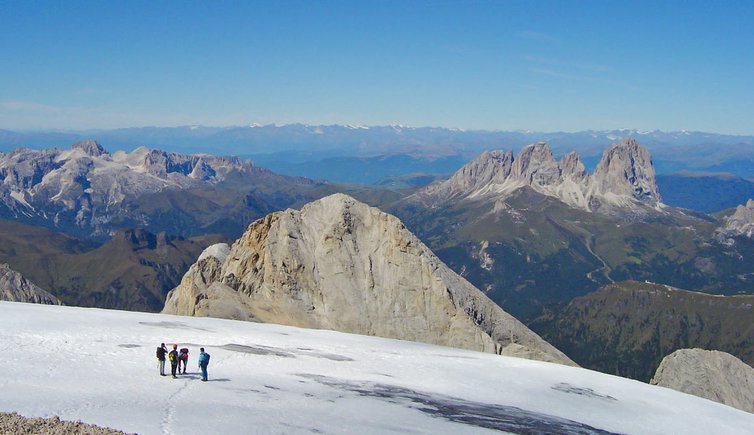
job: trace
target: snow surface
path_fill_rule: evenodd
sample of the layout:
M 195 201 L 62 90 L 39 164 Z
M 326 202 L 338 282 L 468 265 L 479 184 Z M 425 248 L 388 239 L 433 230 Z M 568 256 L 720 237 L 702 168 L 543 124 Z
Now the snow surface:
M 752 434 L 754 414 L 660 387 L 572 367 L 424 344 L 332 332 L 216 319 L 0 302 L 0 368 L 0 411 L 16 411 L 26 416 L 48 417 L 53 415 L 143 434 L 216 433 L 492 433 L 491 428 L 514 433 Z M 176 379 L 158 376 L 154 349 L 162 342 L 190 347 L 189 373 Z M 210 353 L 209 382 L 201 382 L 196 365 L 200 345 Z

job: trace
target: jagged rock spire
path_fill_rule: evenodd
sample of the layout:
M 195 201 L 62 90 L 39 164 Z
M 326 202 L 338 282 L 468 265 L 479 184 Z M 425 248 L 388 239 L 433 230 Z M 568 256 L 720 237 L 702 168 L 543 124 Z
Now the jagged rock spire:
M 557 161 L 547 143 L 541 142 L 524 147 L 514 159 L 511 152 L 493 151 L 484 153 L 455 173 L 449 180 L 429 186 L 408 199 L 433 205 L 458 198 L 471 198 L 478 200 L 492 196 L 498 199 L 503 198 L 523 187 L 529 187 L 542 194 L 558 198 L 570 206 L 592 211 L 602 210 L 609 213 L 616 208 L 637 208 L 637 202 L 656 209 L 661 202 L 649 151 L 632 138 L 628 138 L 606 150 L 594 175 L 590 176 L 579 156 L 572 152 Z
M 619 143 L 614 145 L 605 151 L 592 179 L 594 184 L 593 191 L 596 194 L 612 193 L 617 195 L 628 196 L 647 204 L 654 205 L 662 201 L 656 183 L 654 170 L 649 151 L 633 138 L 625 138 Z

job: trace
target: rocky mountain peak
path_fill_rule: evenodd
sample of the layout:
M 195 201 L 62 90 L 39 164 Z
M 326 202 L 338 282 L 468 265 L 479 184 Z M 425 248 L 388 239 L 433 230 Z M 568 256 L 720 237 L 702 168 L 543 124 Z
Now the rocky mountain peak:
M 395 217 L 342 194 L 335 194 L 307 204 L 300 209 L 273 213 L 251 224 L 225 255 L 223 246 L 218 246 L 191 267 L 180 286 L 169 293 L 163 313 L 220 317 L 276 323 L 425 342 L 572 364 L 570 360 L 503 310 L 441 261 Z
M 535 144 L 529 145 L 523 148 L 515 159 L 511 173 L 512 178 L 522 181 L 526 184 L 544 186 L 555 184 L 559 181 L 560 173 L 557 162 L 554 157 L 551 150 L 545 142 L 540 142 Z
M 754 413 L 754 369 L 736 357 L 725 352 L 699 349 L 680 349 L 665 357 L 660 364 L 655 375 L 650 383 L 708 399 L 745 411 Z
M 746 204 L 737 206 L 734 213 L 724 219 L 722 227 L 717 232 L 723 236 L 744 236 L 750 238 L 754 238 L 754 200 L 749 199 Z M 732 244 L 732 240 L 728 242 Z
M 625 138 L 619 143 L 614 145 L 605 151 L 592 179 L 594 184 L 593 192 L 600 195 L 610 194 L 632 198 L 646 204 L 654 206 L 662 201 L 656 183 L 654 169 L 649 151 L 633 138 Z
M 40 288 L 28 280 L 19 273 L 14 270 L 7 264 L 2 263 L 0 266 L 0 300 L 4 301 L 19 302 L 36 303 L 52 305 L 63 305 L 58 299 L 46 291 Z
M 71 147 L 71 149 L 80 149 L 84 151 L 88 155 L 94 157 L 98 157 L 108 153 L 103 148 L 99 143 L 94 140 L 90 139 L 75 143 Z
M 578 182 L 582 182 L 588 179 L 589 175 L 579 155 L 575 152 L 571 152 L 563 157 L 558 164 L 561 172 L 561 176 L 565 179 L 570 179 Z
M 532 144 L 522 149 L 514 159 L 511 152 L 493 151 L 484 153 L 455 173 L 449 180 L 431 185 L 411 196 L 406 200 L 419 202 L 433 206 L 462 198 L 475 200 L 492 199 L 496 202 L 509 196 L 523 187 L 529 187 L 540 194 L 557 198 L 572 207 L 609 214 L 629 211 L 640 215 L 648 213 L 648 208 L 659 209 L 661 199 L 655 181 L 655 175 L 649 152 L 633 138 L 628 138 L 606 150 L 594 176 L 590 176 L 579 156 L 573 152 L 566 155 L 558 162 L 547 144 L 543 142 Z
M 459 188 L 464 189 L 475 186 L 481 186 L 493 181 L 503 182 L 510 174 L 513 161 L 513 156 L 510 151 L 506 152 L 499 150 L 494 150 L 485 152 L 468 164 L 455 174 L 454 179 L 454 184 Z

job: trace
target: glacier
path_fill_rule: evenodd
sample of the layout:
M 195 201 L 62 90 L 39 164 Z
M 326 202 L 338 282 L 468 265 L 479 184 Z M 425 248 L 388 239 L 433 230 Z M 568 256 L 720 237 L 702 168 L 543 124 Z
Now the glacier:
M 584 369 L 420 343 L 310 329 L 227 320 L 83 308 L 0 302 L 0 367 L 4 367 L 0 383 L 0 412 L 17 412 L 28 417 L 57 416 L 141 434 L 208 433 L 454 433 L 670 434 L 751 433 L 754 415 L 721 404 L 660 387 Z M 162 342 L 191 348 L 188 373 L 175 379 L 159 376 L 154 349 Z M 209 382 L 201 382 L 196 363 L 200 345 L 210 353 Z

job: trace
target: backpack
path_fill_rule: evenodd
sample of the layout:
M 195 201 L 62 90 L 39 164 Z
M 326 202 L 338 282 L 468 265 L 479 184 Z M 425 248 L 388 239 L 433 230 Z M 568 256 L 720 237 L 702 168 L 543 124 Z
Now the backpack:
M 176 362 L 177 356 L 177 351 L 176 353 L 173 349 L 168 355 L 169 359 L 171 363 Z
M 184 360 L 188 360 L 189 349 L 187 348 L 181 348 L 180 350 L 179 359 Z

